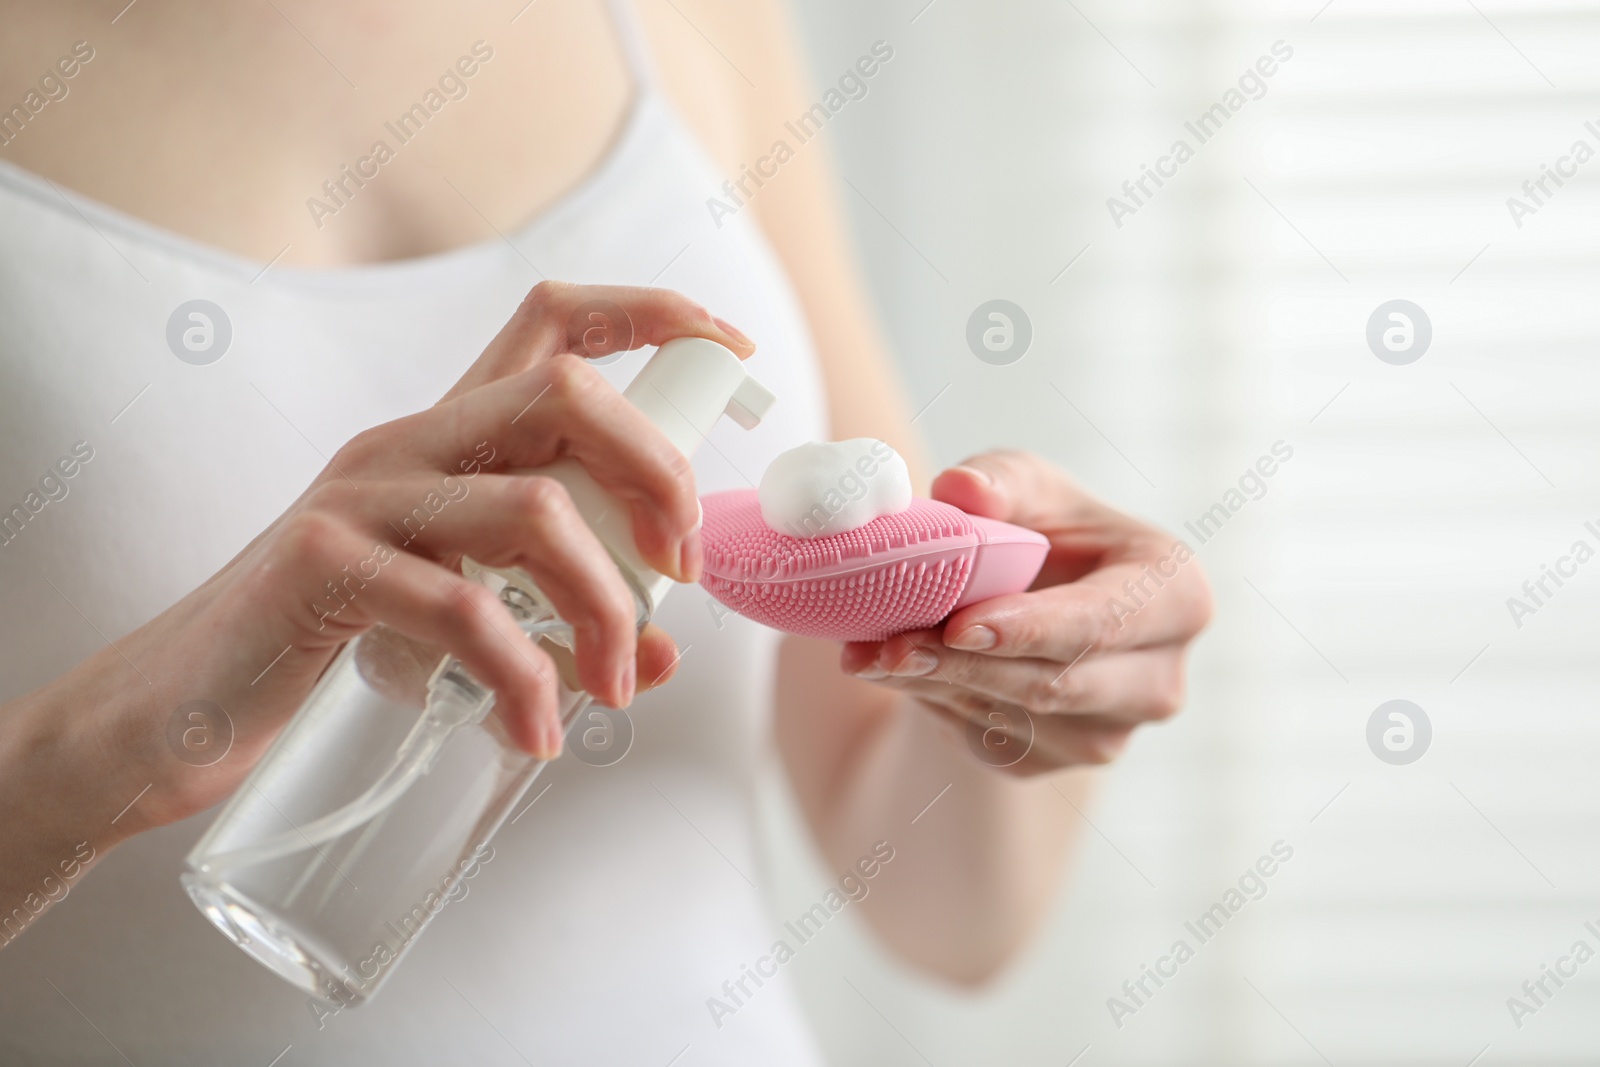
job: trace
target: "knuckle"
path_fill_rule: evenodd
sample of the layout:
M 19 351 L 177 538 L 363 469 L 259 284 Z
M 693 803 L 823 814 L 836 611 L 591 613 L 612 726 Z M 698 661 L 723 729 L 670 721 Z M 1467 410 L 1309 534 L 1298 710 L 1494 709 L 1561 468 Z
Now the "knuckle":
M 337 518 L 322 511 L 307 509 L 288 519 L 276 541 L 277 555 L 282 562 L 292 565 L 330 566 L 335 559 L 339 546 L 345 538 L 346 528 Z
M 1075 757 L 1070 761 L 1076 764 L 1090 766 L 1104 766 L 1111 762 L 1111 758 L 1096 738 L 1083 739 L 1078 745 Z
M 937 672 L 931 675 L 932 679 L 946 681 L 955 686 L 969 686 L 979 680 L 985 666 L 980 657 L 970 654 L 951 654 L 949 650 L 940 650 L 936 643 L 926 654 L 931 655 L 939 667 Z
M 547 652 L 536 644 L 531 643 L 527 655 L 512 655 L 510 661 L 527 691 L 536 699 L 555 694 L 557 673 L 554 661 Z
M 1059 624 L 1059 620 L 1042 617 L 1043 613 L 1031 611 L 1022 611 L 1004 620 L 1000 628 L 1000 643 L 1008 655 L 1016 657 L 1038 655 L 1042 650 L 1049 628 Z
M 522 303 L 523 309 L 536 317 L 546 314 L 557 305 L 566 292 L 573 288 L 570 283 L 546 279 L 533 286 L 525 296 Z
M 674 447 L 669 449 L 662 458 L 663 468 L 674 484 L 686 488 L 693 484 L 693 465 L 685 454 Z
M 1029 694 L 1030 706 L 1036 706 L 1039 710 L 1060 711 L 1071 711 L 1080 709 L 1085 702 L 1086 688 L 1082 676 L 1074 669 L 1068 669 L 1058 676 L 1043 677 L 1035 680 Z
M 1097 766 L 1108 765 L 1120 756 L 1131 734 L 1131 727 L 1095 730 L 1086 737 L 1083 754 L 1085 762 Z
M 578 588 L 584 624 L 592 629 L 595 636 L 610 640 L 630 637 L 634 632 L 632 598 L 615 567 L 604 561 L 597 559 L 580 565 L 579 584 Z
M 635 618 L 635 605 L 632 596 L 613 568 L 608 568 L 609 572 L 606 576 L 606 594 L 604 598 L 604 617 L 609 626 L 613 628 L 619 636 L 631 642 L 636 637 Z
M 692 503 L 694 496 L 694 475 L 692 462 L 676 448 L 669 448 L 662 459 L 662 466 L 669 483 L 669 491 L 679 496 L 679 503 L 683 504 L 691 523 L 697 512 Z
M 1183 680 L 1181 676 L 1166 682 L 1158 687 L 1151 700 L 1149 711 L 1151 721 L 1166 721 L 1177 715 L 1183 706 L 1185 697 Z
M 1086 604 L 1081 607 L 1080 622 L 1083 632 L 1089 639 L 1091 649 L 1105 649 L 1116 644 L 1126 623 L 1125 619 L 1119 617 L 1111 601 L 1104 604 Z
M 612 574 L 603 569 L 596 573 L 585 605 L 589 614 L 587 625 L 593 637 L 608 645 L 629 645 L 635 640 L 634 609 L 631 596 L 611 567 Z
M 1031 458 L 1028 454 L 1016 449 L 1004 448 L 995 448 L 968 456 L 960 461 L 959 465 L 973 467 L 980 469 L 995 468 L 1007 468 L 1025 463 Z
M 1174 717 L 1182 709 L 1182 700 L 1179 694 L 1164 691 L 1154 698 L 1149 709 L 1149 721 L 1164 722 Z
M 497 609 L 497 601 L 486 587 L 462 578 L 447 576 L 437 586 L 432 607 L 442 627 L 469 635 L 486 635 L 491 611 Z
M 640 297 L 646 301 L 660 313 L 670 316 L 677 316 L 689 320 L 711 321 L 711 311 L 703 304 L 675 289 L 659 287 L 647 287 L 637 291 Z
M 327 516 L 338 516 L 348 514 L 354 509 L 356 491 L 343 478 L 324 482 L 312 490 L 307 496 L 305 502 L 306 511 Z
M 360 469 L 393 449 L 386 427 L 380 426 L 366 429 L 359 432 L 338 449 L 333 459 L 334 464 L 341 470 Z
M 569 405 L 582 405 L 592 397 L 599 386 L 604 384 L 604 379 L 595 368 L 581 357 L 571 353 L 562 353 L 552 357 L 548 365 L 548 386 L 554 398 Z
M 589 610 L 592 614 L 580 624 L 580 634 L 603 646 L 622 649 L 635 639 L 631 607 L 623 591 L 608 589 L 589 602 Z
M 517 478 L 508 491 L 511 498 L 510 504 L 518 522 L 526 527 L 541 527 L 551 522 L 552 518 L 572 508 L 570 498 L 564 486 L 554 478 L 536 475 Z
M 1105 766 L 1111 763 L 1115 758 L 1116 754 L 1097 737 L 1084 742 L 1081 757 L 1081 762 L 1091 766 Z

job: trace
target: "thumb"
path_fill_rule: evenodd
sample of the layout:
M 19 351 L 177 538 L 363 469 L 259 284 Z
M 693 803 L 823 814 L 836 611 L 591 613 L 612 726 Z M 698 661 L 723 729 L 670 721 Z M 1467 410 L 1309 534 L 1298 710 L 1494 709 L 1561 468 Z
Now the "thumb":
M 1029 528 L 1058 525 L 1065 519 L 1075 518 L 1088 499 L 1066 474 L 1037 456 L 1015 450 L 996 450 L 973 456 L 942 472 L 931 485 L 931 498 L 959 508 L 970 514 L 1009 522 Z

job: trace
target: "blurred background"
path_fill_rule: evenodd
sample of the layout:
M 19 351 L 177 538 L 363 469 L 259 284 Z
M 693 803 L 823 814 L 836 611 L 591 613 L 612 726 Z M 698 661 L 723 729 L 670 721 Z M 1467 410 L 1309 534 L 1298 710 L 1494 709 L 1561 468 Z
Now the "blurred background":
M 1105 779 L 1076 872 L 1042 941 L 993 989 L 973 994 L 930 985 L 889 963 L 857 925 L 835 924 L 792 966 L 836 1064 L 1544 1064 L 1594 1062 L 1600 1051 L 1600 963 L 1590 963 L 1537 1004 L 1523 989 L 1600 926 L 1600 730 L 1594 721 L 1600 562 L 1582 566 L 1534 603 L 1521 588 L 1600 529 L 1598 161 L 1579 163 L 1600 148 L 1600 8 L 1577 0 L 1293 0 L 1011 0 L 810 0 L 796 7 L 819 88 L 883 39 L 895 58 L 827 129 L 870 285 L 940 463 L 1004 442 L 1052 456 L 1108 502 L 1172 529 L 1196 547 L 1217 591 L 1217 619 L 1194 651 L 1189 706 L 1175 722 L 1143 732 Z M 785 788 L 775 776 L 765 804 L 778 914 L 797 914 L 831 881 L 805 842 Z M 1027 353 L 1005 366 L 980 361 L 965 341 L 969 316 L 994 298 L 1017 304 L 1032 325 Z M 1279 841 L 1294 851 L 1252 900 L 1203 946 L 1186 929 Z M 1187 530 L 1281 440 L 1294 453 L 1203 545 Z M 1107 1006 L 1182 936 L 1197 953 L 1129 1016 Z M 1277 67 L 1203 145 L 1188 129 L 1266 55 Z M 1183 138 L 1195 153 L 1140 204 L 1121 189 Z M 1369 318 L 1400 299 L 1412 333 L 1369 344 Z M 1370 744 L 1369 719 L 1390 700 L 1410 701 L 1403 722 L 1384 715 Z M 1113 219 L 1110 196 L 1137 209 Z

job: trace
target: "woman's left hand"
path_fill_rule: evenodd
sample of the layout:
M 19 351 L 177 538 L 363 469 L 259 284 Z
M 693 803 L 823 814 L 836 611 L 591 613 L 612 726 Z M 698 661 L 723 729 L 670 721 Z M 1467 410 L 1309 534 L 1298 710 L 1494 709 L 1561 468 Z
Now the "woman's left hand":
M 943 472 L 933 483 L 932 496 L 972 514 L 1003 520 L 1044 533 L 1052 545 L 1042 571 L 1029 592 L 993 598 L 957 611 L 938 629 L 911 632 L 884 641 L 847 644 L 841 660 L 844 671 L 905 692 L 931 713 L 961 729 L 975 758 L 1013 774 L 1030 775 L 1082 764 L 1104 764 L 1118 755 L 1138 725 L 1171 717 L 1183 703 L 1185 650 L 1212 615 L 1210 588 L 1191 547 L 1160 530 L 1112 510 L 1087 495 L 1060 470 L 1036 456 L 1011 450 L 985 453 Z

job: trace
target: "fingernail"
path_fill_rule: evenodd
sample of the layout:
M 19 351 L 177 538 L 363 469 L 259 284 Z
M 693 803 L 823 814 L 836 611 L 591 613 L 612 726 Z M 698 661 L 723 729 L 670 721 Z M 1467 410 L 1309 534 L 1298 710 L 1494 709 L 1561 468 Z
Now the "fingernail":
M 693 582 L 699 580 L 703 564 L 703 549 L 700 531 L 696 529 L 685 537 L 680 547 L 680 572 L 685 582 Z
M 994 481 L 988 473 L 982 469 L 964 464 L 960 464 L 951 469 L 956 469 L 966 471 L 972 474 L 986 484 L 993 485 Z
M 875 665 L 869 665 L 853 672 L 853 676 L 866 680 L 880 680 L 888 677 L 887 673 Z
M 617 706 L 624 707 L 630 705 L 636 693 L 636 661 L 629 661 L 621 676 L 621 703 Z
M 724 320 L 713 316 L 712 320 L 719 329 L 734 339 L 749 347 L 755 347 L 754 342 L 741 331 Z
M 914 650 L 908 657 L 892 669 L 890 673 L 900 677 L 919 677 L 932 672 L 937 667 L 937 659 L 931 654 L 922 650 Z
M 948 647 L 969 651 L 979 651 L 991 649 L 997 644 L 997 633 L 991 628 L 981 624 L 968 627 L 952 635 L 947 634 L 943 641 Z

